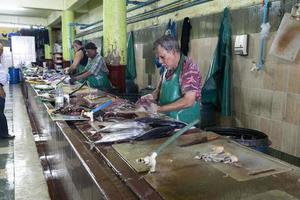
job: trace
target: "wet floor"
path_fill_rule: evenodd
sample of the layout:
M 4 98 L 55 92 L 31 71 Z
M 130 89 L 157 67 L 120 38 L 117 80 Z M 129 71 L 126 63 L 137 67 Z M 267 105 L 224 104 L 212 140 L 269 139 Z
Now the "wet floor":
M 5 115 L 6 115 L 8 123 L 9 133 L 16 136 L 14 140 L 0 139 L 0 200 L 27 199 L 35 200 L 36 199 L 42 200 L 50 199 L 49 197 L 47 185 L 43 175 L 42 169 L 36 148 L 29 119 L 26 110 L 21 90 L 19 85 L 10 85 L 5 87 L 6 95 Z

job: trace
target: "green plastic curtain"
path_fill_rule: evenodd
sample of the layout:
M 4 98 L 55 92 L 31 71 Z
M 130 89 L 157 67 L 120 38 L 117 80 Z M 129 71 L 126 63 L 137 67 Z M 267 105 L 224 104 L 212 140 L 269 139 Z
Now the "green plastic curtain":
M 211 103 L 220 111 L 222 116 L 231 116 L 231 76 L 232 54 L 232 50 L 231 35 L 232 37 L 231 25 L 230 12 L 228 8 L 225 7 L 219 31 L 219 36 L 217 46 L 214 53 L 213 58 L 206 80 L 202 89 L 202 103 L 207 104 Z
M 134 43 L 133 32 L 130 32 L 128 37 L 127 54 L 127 60 L 126 75 L 126 79 L 129 80 L 134 80 L 136 77 L 136 67 L 135 56 Z

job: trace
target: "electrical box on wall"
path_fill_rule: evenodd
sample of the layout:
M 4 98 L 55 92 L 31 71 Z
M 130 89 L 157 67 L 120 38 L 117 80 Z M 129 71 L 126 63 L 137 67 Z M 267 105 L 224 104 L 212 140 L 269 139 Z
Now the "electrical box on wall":
M 236 55 L 240 55 L 244 56 L 248 55 L 248 37 L 250 36 L 246 35 L 239 35 L 237 36 L 236 36 L 234 48 L 234 54 Z

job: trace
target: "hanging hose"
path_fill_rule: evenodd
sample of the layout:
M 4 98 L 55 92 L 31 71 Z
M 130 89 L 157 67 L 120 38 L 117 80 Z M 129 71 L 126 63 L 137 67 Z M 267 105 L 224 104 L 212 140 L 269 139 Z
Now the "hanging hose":
M 259 55 L 258 62 L 256 65 L 256 68 L 253 68 L 252 71 L 256 69 L 257 70 L 261 70 L 263 67 L 265 63 L 265 56 L 266 38 L 268 37 L 270 29 L 270 25 L 268 22 L 269 1 L 270 0 L 265 0 L 263 1 L 264 9 L 263 18 L 261 26 L 260 41 Z
M 145 156 L 147 157 L 137 159 L 137 162 L 142 163 L 150 167 L 150 172 L 155 172 L 156 164 L 156 158 L 161 152 L 162 151 L 169 145 L 175 141 L 176 141 L 177 138 L 187 131 L 192 127 L 200 122 L 200 121 L 201 120 L 197 119 L 180 130 L 173 135 L 166 141 L 157 148 L 150 156 Z

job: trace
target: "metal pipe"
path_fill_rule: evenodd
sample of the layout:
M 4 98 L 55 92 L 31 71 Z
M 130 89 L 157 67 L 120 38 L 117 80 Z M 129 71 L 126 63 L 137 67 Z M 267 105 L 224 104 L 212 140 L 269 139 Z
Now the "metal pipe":
M 154 12 L 154 14 L 158 12 L 164 12 L 165 10 L 167 11 L 168 9 L 172 9 L 174 5 L 174 7 L 179 7 L 179 6 L 189 2 L 189 0 L 183 0 L 185 1 L 179 0 L 176 1 L 168 4 L 167 4 L 157 8 L 155 8 L 143 13 L 130 17 L 128 18 L 138 18 L 142 16 L 148 15 L 152 15 Z M 177 5 L 178 4 L 180 5 Z
M 153 9 L 157 12 L 153 14 L 153 10 L 147 12 L 134 16 L 127 18 L 127 24 L 130 24 L 144 20 L 150 19 L 151 18 L 158 17 L 163 15 L 168 14 L 172 12 L 191 7 L 192 6 L 207 2 L 211 1 L 213 0 L 195 0 L 197 1 L 190 2 L 183 5 L 180 5 L 176 7 L 169 9 L 166 8 L 166 9 L 161 12 L 160 11 L 161 8 L 165 8 L 167 6 L 165 5 L 155 9 Z M 102 31 L 103 29 L 103 28 L 100 24 L 100 26 L 94 28 L 90 30 L 82 32 L 76 35 L 76 37 L 81 37 L 85 35 L 94 33 L 98 31 Z M 183 1 L 176 1 L 166 5 L 170 5 L 169 6 Z M 102 22 L 102 21 L 103 20 L 99 21 Z
M 81 30 L 81 27 L 87 28 L 103 21 L 98 21 L 96 22 L 95 22 L 91 24 L 74 23 L 72 22 L 68 24 L 69 32 L 70 37 L 69 38 L 69 45 L 70 61 L 70 66 L 72 63 L 72 39 L 73 41 L 72 34 L 72 27 L 74 27 L 79 26 Z
M 158 1 L 160 0 L 150 0 L 146 2 L 141 2 L 139 3 L 143 3 L 139 5 L 129 9 L 127 9 L 127 12 L 130 12 L 139 8 L 141 8 L 145 6 L 149 5 Z M 103 23 L 103 20 L 100 20 L 93 23 L 89 24 L 88 24 L 72 23 L 76 26 L 80 26 L 81 31 L 83 29 L 85 29 L 100 23 Z
M 180 5 L 176 7 L 170 8 L 166 8 L 166 9 L 161 11 L 161 8 L 165 8 L 165 6 L 160 7 L 144 13 L 137 16 L 129 17 L 127 21 L 128 25 L 129 24 L 137 22 L 144 20 L 150 19 L 156 17 L 157 17 L 174 12 L 175 12 L 182 9 L 188 8 L 195 5 L 206 2 L 210 1 L 212 0 L 199 0 L 192 2 L 182 5 Z M 177 2 L 174 2 L 171 4 L 181 2 L 179 1 L 175 1 Z M 156 13 L 152 14 L 150 14 L 154 12 L 152 11 L 157 11 Z
M 146 6 L 156 2 L 160 0 L 150 0 L 148 1 L 147 1 L 140 5 L 135 6 L 129 9 L 127 9 L 127 12 L 131 12 L 132 11 Z
M 102 23 L 103 25 L 103 20 L 101 20 L 94 22 L 94 23 L 82 25 L 78 28 L 82 30 L 83 29 L 84 29 L 88 28 L 97 24 L 98 24 Z

